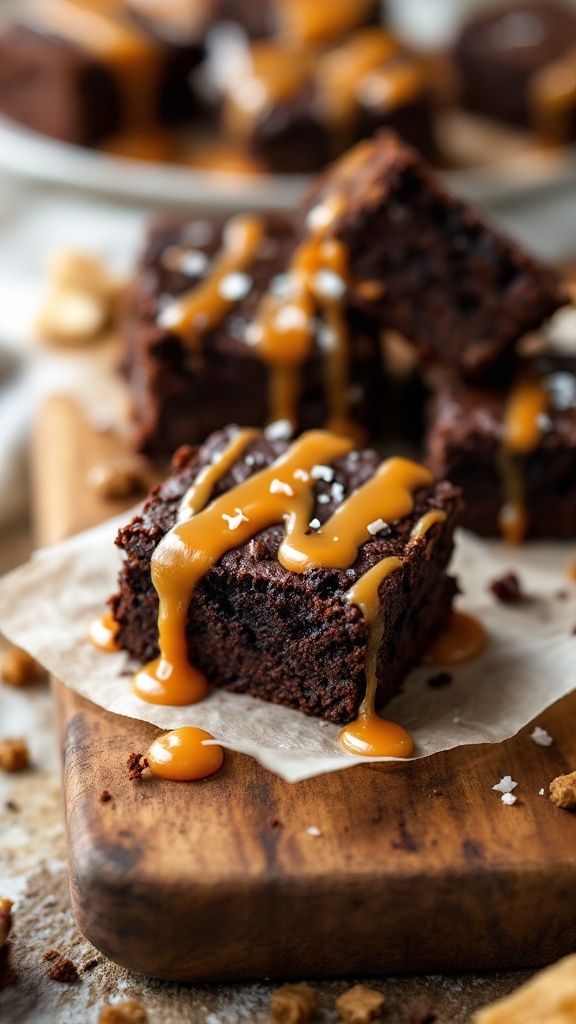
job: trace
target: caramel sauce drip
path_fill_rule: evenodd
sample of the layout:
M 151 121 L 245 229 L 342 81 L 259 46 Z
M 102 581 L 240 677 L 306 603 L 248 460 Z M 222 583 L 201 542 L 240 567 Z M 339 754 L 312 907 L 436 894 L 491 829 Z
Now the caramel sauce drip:
M 392 573 L 402 568 L 403 562 L 397 557 L 392 556 L 382 560 L 360 578 L 347 593 L 347 601 L 359 607 L 368 627 L 368 638 L 365 668 L 366 676 L 366 693 L 357 718 L 340 732 L 340 745 L 350 753 L 363 756 L 381 756 L 410 757 L 414 748 L 412 739 L 402 727 L 379 716 L 376 710 L 376 703 L 378 680 L 377 675 L 380 648 L 384 631 L 384 611 L 380 598 L 380 584 Z M 433 525 L 446 521 L 446 513 L 439 509 L 433 509 L 423 515 L 416 524 L 411 535 L 412 541 L 423 539 Z
M 300 93 L 309 81 L 312 67 L 311 54 L 306 50 L 272 41 L 252 43 L 247 52 L 246 67 L 226 92 L 224 114 L 226 133 L 235 139 L 245 141 L 251 134 L 255 124 L 265 110 L 273 106 L 287 102 Z
M 450 614 L 444 628 L 433 643 L 422 660 L 423 665 L 440 666 L 445 666 L 463 663 L 474 659 L 484 650 L 486 643 L 486 634 L 483 626 L 475 617 L 454 609 Z
M 94 647 L 109 653 L 120 650 L 117 642 L 118 626 L 111 613 L 107 613 L 91 622 L 88 628 L 88 638 Z
M 152 580 L 159 597 L 159 658 L 137 673 L 133 682 L 134 691 L 147 701 L 172 705 L 193 703 L 207 694 L 208 685 L 202 673 L 188 662 L 186 630 L 189 608 L 197 585 L 224 553 L 241 546 L 270 526 L 284 523 L 285 536 L 278 550 L 278 561 L 288 570 L 300 573 L 311 567 L 345 569 L 354 564 L 360 546 L 370 539 L 369 525 L 379 518 L 395 522 L 411 513 L 414 504 L 413 491 L 433 483 L 433 478 L 428 470 L 404 458 L 385 459 L 371 479 L 346 499 L 319 530 L 311 531 L 308 524 L 314 507 L 314 481 L 310 475 L 314 465 L 332 463 L 354 449 L 351 440 L 323 431 L 310 431 L 302 436 L 270 466 L 214 500 L 202 510 L 197 510 L 208 489 L 205 480 L 200 482 L 200 489 L 187 498 L 196 514 L 176 524 L 158 545 L 152 559 Z M 217 465 L 221 474 L 231 462 L 229 448 Z M 211 474 L 210 481 L 215 482 L 218 474 Z M 231 445 L 243 444 L 234 438 Z
M 227 296 L 223 288 L 223 281 L 229 274 L 246 271 L 253 261 L 256 251 L 264 236 L 264 224 L 260 217 L 249 215 L 239 215 L 228 220 L 224 230 L 222 249 L 215 258 L 206 277 L 164 310 L 161 315 L 164 326 L 178 335 L 186 345 L 194 350 L 199 350 L 202 336 L 217 327 L 238 300 Z
M 160 62 L 157 50 L 152 41 L 128 19 L 123 0 L 37 0 L 27 15 L 28 21 L 34 25 L 39 24 L 52 34 L 76 47 L 107 67 L 117 84 L 121 94 L 123 126 L 132 129 L 146 128 L 157 120 L 157 105 Z
M 192 781 L 206 778 L 218 771 L 223 762 L 224 754 L 222 747 L 214 743 L 211 734 L 201 729 L 190 726 L 185 726 L 161 735 L 152 744 L 146 755 L 146 760 L 151 773 L 157 777 L 173 781 Z
M 525 497 L 525 484 L 522 458 L 535 449 L 539 442 L 541 434 L 540 422 L 549 405 L 549 396 L 543 383 L 537 376 L 523 375 L 514 384 L 508 398 L 504 421 L 504 436 L 498 460 L 505 496 L 505 502 L 499 516 L 499 526 L 504 539 L 510 544 L 521 544 L 526 538 L 528 521 Z
M 280 35 L 286 38 L 309 44 L 317 44 L 347 35 L 366 20 L 373 8 L 372 0 L 276 0 L 278 27 Z
M 576 108 L 576 48 L 572 50 L 560 59 L 539 70 L 533 77 L 528 89 L 528 100 L 532 124 L 535 130 L 557 143 L 567 142 L 571 139 Z
M 319 57 L 314 77 L 319 92 L 321 107 L 332 133 L 335 147 L 339 149 L 352 141 L 350 137 L 359 101 L 366 95 L 370 106 L 390 110 L 410 99 L 422 89 L 422 73 L 415 61 L 402 54 L 400 44 L 390 33 L 376 27 L 357 32 L 349 41 Z

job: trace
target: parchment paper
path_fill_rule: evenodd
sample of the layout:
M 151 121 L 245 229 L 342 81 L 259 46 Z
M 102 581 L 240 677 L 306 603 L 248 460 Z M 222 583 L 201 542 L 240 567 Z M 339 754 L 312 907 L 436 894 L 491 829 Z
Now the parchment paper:
M 576 686 L 576 584 L 567 579 L 566 570 L 576 551 L 571 544 L 540 543 L 517 549 L 495 542 L 485 542 L 461 531 L 453 566 L 463 592 L 458 606 L 482 619 L 489 637 L 485 652 L 473 662 L 451 668 L 452 684 L 437 690 L 426 683 L 439 669 L 421 667 L 410 675 L 403 693 L 387 706 L 385 714 L 407 728 L 416 743 L 416 756 L 422 757 L 460 745 L 500 741 L 509 737 Z M 116 529 L 131 517 L 127 513 L 54 547 L 38 552 L 32 560 L 0 581 L 0 628 L 9 640 L 27 650 L 52 673 L 78 693 L 110 711 L 169 729 L 190 723 L 208 730 L 227 748 L 253 755 L 262 765 L 291 782 L 356 765 L 364 760 L 342 752 L 338 744 L 338 727 L 253 698 L 216 691 L 203 703 L 181 709 L 146 704 L 130 692 L 129 657 L 124 653 L 106 654 L 95 649 L 86 639 L 87 624 L 105 610 L 106 599 L 113 592 L 121 557 L 113 545 Z M 519 605 L 500 604 L 488 590 L 489 582 L 512 568 L 519 574 L 527 599 Z

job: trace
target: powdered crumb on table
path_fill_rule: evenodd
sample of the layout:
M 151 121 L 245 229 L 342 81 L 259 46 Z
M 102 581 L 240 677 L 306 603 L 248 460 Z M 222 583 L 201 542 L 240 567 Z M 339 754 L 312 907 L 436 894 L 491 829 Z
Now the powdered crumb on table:
M 308 983 L 287 984 L 273 992 L 270 1005 L 270 1012 L 273 1019 L 281 1024 L 305 1024 L 313 1015 L 317 1008 L 318 1002 L 315 990 Z
M 117 1004 L 112 1004 L 103 1008 L 99 1017 L 99 1024 L 147 1024 L 148 1019 L 146 1011 L 142 1005 L 135 1000 L 130 999 Z
M 29 764 L 29 753 L 27 744 L 23 739 L 17 738 L 6 738 L 0 740 L 0 769 L 9 772 L 15 772 L 23 770 L 27 768 Z
M 12 911 L 13 901 L 4 897 L 0 897 L 0 949 L 2 949 L 7 943 L 11 928 L 12 922 Z
M 565 809 L 576 809 L 576 771 L 567 774 L 559 776 L 552 781 L 549 786 L 550 796 L 550 801 L 560 808 Z
M 141 753 L 131 752 L 128 756 L 126 763 L 129 781 L 132 781 L 141 778 L 142 773 L 148 766 L 147 760 Z
M 113 799 L 111 793 L 105 789 L 100 792 L 98 796 L 98 800 L 102 803 L 106 803 Z
M 367 1024 L 371 1021 L 378 1019 L 381 1015 L 386 1001 L 386 996 L 382 993 L 361 984 L 358 984 L 347 990 L 336 999 L 335 1008 L 341 1019 L 348 1024 Z

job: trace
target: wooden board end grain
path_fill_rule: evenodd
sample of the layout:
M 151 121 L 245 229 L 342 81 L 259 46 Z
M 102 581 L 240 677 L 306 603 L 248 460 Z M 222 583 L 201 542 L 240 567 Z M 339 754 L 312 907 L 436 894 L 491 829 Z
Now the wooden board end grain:
M 576 949 L 576 815 L 556 808 L 539 791 L 556 775 L 575 768 L 576 693 L 551 708 L 537 720 L 555 738 L 552 748 L 539 747 L 529 739 L 530 726 L 507 743 L 461 748 L 414 763 L 363 766 L 289 786 L 243 755 L 227 753 L 223 770 L 201 783 L 169 783 L 151 777 L 129 783 L 124 763 L 130 750 L 145 751 L 158 731 L 153 726 L 109 714 L 56 683 L 62 729 L 73 906 L 81 930 L 107 957 L 133 970 L 156 977 L 183 981 L 280 978 L 538 966 Z M 68 401 L 46 408 L 36 446 L 36 502 L 39 524 L 49 524 L 51 541 L 90 520 L 90 508 L 81 504 L 81 522 L 70 516 L 88 461 L 102 458 L 100 443 Z M 491 786 L 507 773 L 518 782 L 518 803 L 507 808 Z M 50 452 L 56 451 L 60 477 L 50 472 Z M 104 789 L 113 795 L 106 803 L 98 798 Z M 99 506 L 92 511 L 95 520 L 107 511 Z M 72 444 L 78 455 L 62 457 Z

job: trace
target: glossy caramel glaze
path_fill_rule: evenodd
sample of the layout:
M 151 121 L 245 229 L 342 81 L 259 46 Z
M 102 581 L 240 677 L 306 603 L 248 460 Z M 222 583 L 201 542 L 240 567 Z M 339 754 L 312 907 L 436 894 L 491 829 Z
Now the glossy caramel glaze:
M 118 625 L 111 614 L 108 613 L 93 620 L 90 624 L 87 632 L 88 638 L 94 647 L 107 652 L 113 652 L 119 650 L 116 638 L 118 631 Z
M 548 408 L 549 396 L 542 380 L 537 375 L 528 374 L 520 376 L 514 384 L 508 397 L 504 422 L 504 436 L 498 459 L 499 469 L 504 489 L 505 501 L 499 516 L 499 527 L 504 538 L 509 544 L 520 544 L 526 539 L 528 518 L 526 508 L 524 471 L 521 459 L 536 448 L 540 440 L 542 416 Z
M 201 729 L 190 726 L 185 726 L 161 735 L 152 744 L 146 755 L 149 770 L 157 777 L 174 781 L 190 781 L 203 779 L 217 772 L 223 763 L 224 752 L 220 745 L 205 742 L 214 740 L 211 734 Z
M 422 661 L 424 665 L 445 666 L 463 663 L 474 659 L 484 650 L 486 642 L 486 635 L 483 625 L 475 618 L 468 614 L 455 610 L 451 614 L 444 628 L 428 650 Z
M 576 49 L 571 49 L 567 54 L 536 72 L 528 87 L 528 100 L 532 123 L 535 130 L 556 143 L 565 143 L 571 140 L 576 109 Z

